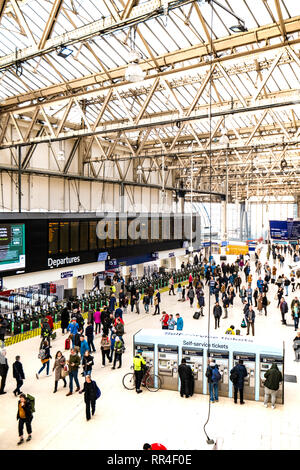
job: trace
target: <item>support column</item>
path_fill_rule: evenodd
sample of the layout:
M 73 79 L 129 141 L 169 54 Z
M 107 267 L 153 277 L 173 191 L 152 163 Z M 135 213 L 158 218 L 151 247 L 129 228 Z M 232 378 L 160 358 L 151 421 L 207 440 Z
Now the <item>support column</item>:
M 68 288 L 71 289 L 77 289 L 77 277 L 70 277 L 72 278 L 68 278 Z
M 87 274 L 85 275 L 84 276 L 84 292 L 87 293 L 93 289 L 94 283 L 93 274 Z
M 144 265 L 142 264 L 138 264 L 137 267 L 137 277 L 139 278 L 143 277 L 144 273 Z
M 297 205 L 297 218 L 300 218 L 300 194 L 296 194 L 295 197 L 295 201 Z
M 221 240 L 223 241 L 227 241 L 228 237 L 227 228 L 227 201 L 221 201 Z

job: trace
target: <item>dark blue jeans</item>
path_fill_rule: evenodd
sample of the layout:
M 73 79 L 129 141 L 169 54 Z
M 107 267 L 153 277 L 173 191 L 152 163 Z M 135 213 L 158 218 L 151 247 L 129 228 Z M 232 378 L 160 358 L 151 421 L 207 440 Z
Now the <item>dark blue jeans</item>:
M 78 379 L 78 370 L 74 370 L 76 371 L 70 371 L 69 374 L 69 387 L 71 394 L 73 391 L 73 380 L 74 380 L 77 387 L 77 388 L 81 388 L 80 387 Z
M 47 367 L 46 371 L 47 375 L 49 375 L 50 361 L 49 359 L 48 361 L 44 363 L 40 370 L 38 372 L 39 375 L 45 368 L 46 367 Z
M 209 383 L 209 387 L 210 399 L 212 402 L 217 401 L 218 401 L 218 383 Z

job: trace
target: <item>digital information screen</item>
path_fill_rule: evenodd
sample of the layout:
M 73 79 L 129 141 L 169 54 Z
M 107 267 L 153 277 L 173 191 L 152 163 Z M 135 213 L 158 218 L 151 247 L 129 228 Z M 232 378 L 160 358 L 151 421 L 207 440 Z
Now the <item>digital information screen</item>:
M 14 270 L 16 269 L 25 268 L 25 224 L 0 224 L 0 271 Z

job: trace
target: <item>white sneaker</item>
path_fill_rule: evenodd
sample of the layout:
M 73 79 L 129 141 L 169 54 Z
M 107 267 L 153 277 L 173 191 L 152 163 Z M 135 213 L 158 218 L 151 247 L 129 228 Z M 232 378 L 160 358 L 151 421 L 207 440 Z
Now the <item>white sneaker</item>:
M 268 404 L 264 404 L 264 407 L 268 408 Z
M 106 366 L 102 365 L 101 364 L 101 368 L 104 368 Z
M 272 409 L 275 409 L 275 405 L 272 405 Z

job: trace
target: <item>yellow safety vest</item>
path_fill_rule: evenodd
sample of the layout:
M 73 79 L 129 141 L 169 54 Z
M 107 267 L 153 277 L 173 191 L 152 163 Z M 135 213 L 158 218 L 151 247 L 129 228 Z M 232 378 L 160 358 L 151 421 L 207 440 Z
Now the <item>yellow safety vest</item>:
M 226 334 L 236 335 L 235 334 L 235 333 L 233 329 L 229 328 L 228 328 L 225 333 Z
M 145 365 L 146 365 L 146 363 L 143 357 L 139 355 L 139 356 L 134 357 L 133 362 L 134 369 L 135 371 L 139 371 L 142 370 L 142 364 Z

